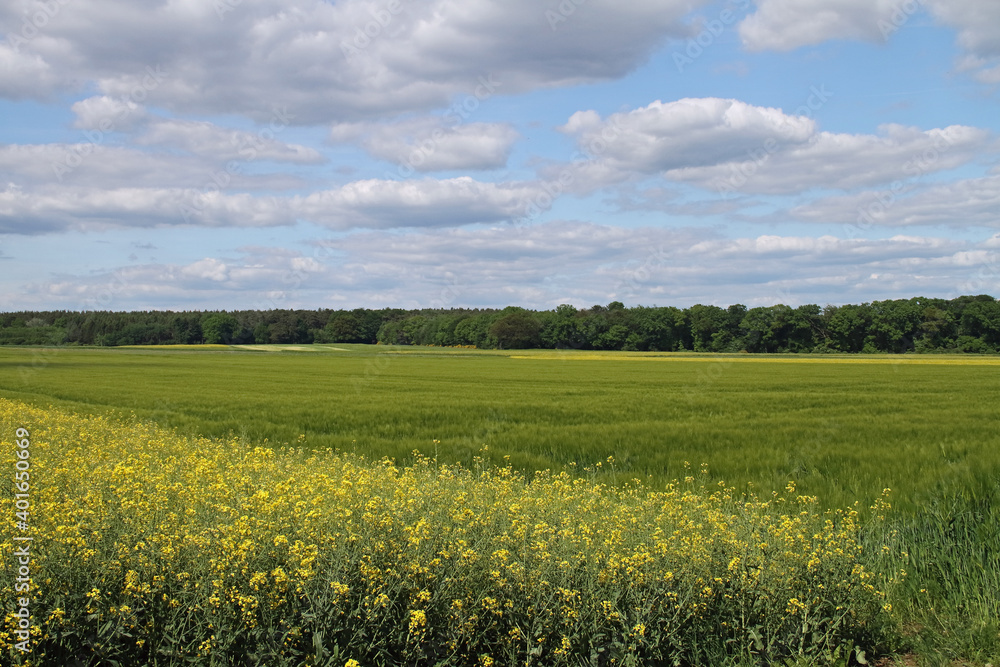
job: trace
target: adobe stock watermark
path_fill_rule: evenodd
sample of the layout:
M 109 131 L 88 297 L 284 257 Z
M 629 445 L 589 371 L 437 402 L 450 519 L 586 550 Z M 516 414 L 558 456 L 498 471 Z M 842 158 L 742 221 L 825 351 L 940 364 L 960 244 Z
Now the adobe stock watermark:
M 282 275 L 281 282 L 287 289 L 265 293 L 251 304 L 251 309 L 260 311 L 282 309 L 282 303 L 292 301 L 295 294 L 312 275 L 321 271 L 320 265 L 335 254 L 335 249 L 325 245 L 316 245 L 313 250 L 311 257 L 294 259 L 292 268 Z
M 61 160 L 57 160 L 52 163 L 52 169 L 57 179 L 61 182 L 65 177 L 83 164 L 86 158 L 93 154 L 97 147 L 103 144 L 108 134 L 115 131 L 126 119 L 136 112 L 148 97 L 149 93 L 156 89 L 170 75 L 157 65 L 145 67 L 146 74 L 131 90 L 128 95 L 119 98 L 123 109 L 116 114 L 101 119 L 96 128 L 83 131 L 84 143 L 74 145 Z
M 298 266 L 293 259 L 293 265 L 290 269 L 283 273 L 280 280 L 284 288 L 259 293 L 259 297 L 250 304 L 250 310 L 255 311 L 279 310 L 290 307 L 294 303 L 298 291 L 308 280 L 311 274 L 318 273 L 320 268 L 312 268 L 334 254 L 334 249 L 322 245 L 314 247 L 312 258 L 298 258 Z M 262 321 L 258 316 L 255 323 L 259 325 Z M 272 341 L 268 340 L 262 343 L 269 343 Z M 310 260 L 314 261 L 318 264 L 313 264 Z
M 747 151 L 747 159 L 737 162 L 732 162 L 728 164 L 730 172 L 728 176 L 715 179 L 712 187 L 725 199 L 739 191 L 749 180 L 755 176 L 762 166 L 770 160 L 772 156 L 782 149 L 782 134 L 777 134 L 765 139 L 759 147 Z M 809 95 L 803 104 L 796 108 L 791 114 L 797 117 L 813 118 L 816 112 L 820 110 L 834 94 L 826 88 L 825 83 L 818 86 L 811 86 Z M 788 128 L 787 119 L 779 129 Z
M 92 312 L 100 310 L 109 310 L 111 305 L 119 294 L 127 288 L 129 284 L 121 270 L 113 273 L 110 280 L 102 286 L 87 290 L 90 294 L 80 303 L 80 312 Z M 21 363 L 18 368 L 18 375 L 21 382 L 27 384 L 35 376 L 44 370 L 68 348 L 60 346 L 31 348 L 31 358 L 29 362 Z
M 30 477 L 31 473 L 30 456 L 30 434 L 28 429 L 21 427 L 16 429 L 16 454 L 14 468 L 14 489 L 15 525 L 21 534 L 13 536 L 14 544 L 12 569 L 16 574 L 14 590 L 17 595 L 15 614 L 18 618 L 17 627 L 14 631 L 16 642 L 13 647 L 24 654 L 30 652 L 31 616 L 30 610 L 31 600 L 31 544 L 34 538 L 27 534 L 31 528 L 30 516 L 31 506 Z
M 444 274 L 447 283 L 441 289 L 437 297 L 431 300 L 429 308 L 441 310 L 453 306 L 464 290 L 456 275 L 449 271 Z
M 639 267 L 630 270 L 616 283 L 614 291 L 616 295 L 623 290 L 628 290 L 624 294 L 633 295 L 637 293 L 641 285 L 649 281 L 655 269 L 659 269 L 666 265 L 671 255 L 666 245 L 662 244 L 648 253 L 646 259 Z
M 511 219 L 511 223 L 516 226 L 527 222 L 544 212 L 550 210 L 557 198 L 568 191 L 577 182 L 575 171 L 583 165 L 600 159 L 617 141 L 624 132 L 613 114 L 609 119 L 609 124 L 605 125 L 597 136 L 591 137 L 583 148 L 574 153 L 569 166 L 564 167 L 555 178 L 541 183 L 542 192 L 523 201 L 520 206 L 522 212 Z
M 224 20 L 225 15 L 233 11 L 238 7 L 243 4 L 243 0 L 213 0 L 213 7 L 220 21 Z
M 367 389 L 390 367 L 393 357 L 392 350 L 396 349 L 396 346 L 390 346 L 390 351 L 381 350 L 372 358 L 366 361 L 365 367 L 361 375 L 352 378 L 351 383 L 356 394 L 360 394 Z M 441 289 L 437 297 L 431 300 L 429 305 L 431 309 L 443 310 L 453 306 L 464 290 L 456 275 L 451 272 L 445 272 L 446 285 Z
M 486 101 L 490 99 L 503 84 L 494 78 L 493 72 L 478 77 L 478 81 L 472 93 L 467 95 L 461 100 L 450 106 L 443 116 L 444 121 L 449 125 L 451 130 L 455 130 L 464 124 Z M 447 135 L 447 129 L 438 127 L 433 130 L 430 135 L 418 141 L 397 165 L 396 173 L 387 172 L 385 175 L 388 180 L 408 179 L 433 156 Z
M 202 187 L 188 192 L 189 198 L 179 204 L 181 214 L 185 222 L 189 224 L 198 216 L 204 213 L 207 206 L 207 197 L 220 193 L 231 186 L 234 177 L 243 174 L 246 166 L 255 161 L 268 142 L 273 140 L 285 129 L 295 117 L 285 108 L 273 107 L 272 116 L 267 126 L 250 136 L 245 133 L 233 133 L 232 141 L 237 150 L 237 155 L 242 159 L 228 161 L 221 170 L 212 171 Z
M 891 14 L 886 18 L 880 18 L 877 22 L 877 26 L 882 36 L 883 40 L 887 42 L 892 34 L 899 30 L 902 27 L 921 9 L 925 6 L 926 0 L 902 0 L 894 5 Z
M 740 17 L 739 12 L 745 12 L 749 7 L 752 0 L 740 0 L 722 9 L 716 18 L 705 21 L 701 30 L 698 34 L 688 40 L 683 50 L 675 50 L 672 55 L 673 61 L 679 73 L 683 73 L 685 68 L 691 65 L 705 53 L 727 29 L 738 21 Z
M 887 213 L 894 207 L 899 197 L 907 191 L 908 187 L 931 171 L 944 154 L 954 145 L 945 134 L 938 134 L 932 144 L 918 155 L 907 161 L 902 167 L 903 173 L 910 177 L 908 181 L 896 180 L 891 183 L 888 188 L 873 193 L 868 203 L 858 205 L 856 222 L 852 224 L 844 224 L 845 238 L 860 238 L 856 235 L 867 231 L 884 219 Z
M 544 15 L 550 27 L 553 32 L 557 31 L 559 25 L 566 22 L 576 11 L 578 7 L 586 3 L 589 0 L 561 0 L 555 11 L 551 9 L 545 11 Z
M 384 34 L 391 38 L 395 37 L 402 31 L 402 27 L 391 33 L 385 32 L 392 23 L 395 17 L 402 13 L 403 9 L 402 0 L 389 0 L 383 7 L 376 9 L 368 8 L 368 13 L 373 18 L 362 26 L 355 26 L 353 38 L 350 42 L 343 39 L 340 43 L 340 48 L 346 60 L 350 61 L 359 56 L 379 37 Z
M 958 286 L 958 291 L 950 298 L 956 298 L 962 295 L 988 294 L 994 292 L 1000 282 L 1000 255 L 992 253 L 980 264 L 967 281 Z
M 24 13 L 19 31 L 9 33 L 7 41 L 10 47 L 14 52 L 19 53 L 22 46 L 27 44 L 38 36 L 61 11 L 63 7 L 70 4 L 73 0 L 52 0 L 40 1 L 36 0 L 35 5 L 38 9 Z

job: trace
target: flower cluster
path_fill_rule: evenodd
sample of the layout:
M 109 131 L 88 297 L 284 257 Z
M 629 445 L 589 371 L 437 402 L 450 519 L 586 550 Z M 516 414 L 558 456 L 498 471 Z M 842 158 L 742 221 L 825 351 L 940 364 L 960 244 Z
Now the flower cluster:
M 708 489 L 691 481 L 656 491 L 635 483 L 618 489 L 563 473 L 522 474 L 510 468 L 442 466 L 424 457 L 407 467 L 336 452 L 252 447 L 241 441 L 182 437 L 151 424 L 81 416 L 0 400 L 0 463 L 12 466 L 14 425 L 28 425 L 32 432 L 33 516 L 34 651 L 28 656 L 8 655 L 24 664 L 119 663 L 126 664 L 186 664 L 194 657 L 233 665 L 577 664 L 582 658 L 601 664 L 707 664 L 720 655 L 743 653 L 760 662 L 854 648 L 875 637 L 891 610 L 875 576 L 864 566 L 857 510 L 821 511 L 814 499 L 787 493 L 757 499 L 721 485 Z M 0 637 L 8 647 L 17 618 L 12 615 L 13 575 L 6 569 L 0 575 L 6 618 Z M 0 484 L 0 512 L 12 516 L 12 494 L 7 475 Z M 0 535 L 0 553 L 11 553 L 12 535 Z

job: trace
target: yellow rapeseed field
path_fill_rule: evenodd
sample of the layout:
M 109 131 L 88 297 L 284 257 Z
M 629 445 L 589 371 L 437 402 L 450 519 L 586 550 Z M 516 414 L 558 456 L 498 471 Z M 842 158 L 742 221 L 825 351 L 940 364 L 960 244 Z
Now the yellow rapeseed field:
M 184 664 L 255 665 L 394 665 L 721 664 L 720 656 L 750 664 L 804 655 L 820 658 L 875 646 L 893 615 L 885 591 L 894 582 L 865 568 L 875 555 L 862 552 L 857 508 L 825 513 L 790 485 L 786 493 L 754 499 L 723 485 L 704 488 L 697 474 L 659 491 L 636 485 L 616 489 L 565 473 L 540 472 L 528 479 L 509 468 L 440 466 L 425 457 L 406 467 L 330 451 L 311 451 L 304 441 L 285 449 L 249 446 L 239 441 L 185 438 L 147 423 L 85 417 L 0 399 L 0 505 L 6 530 L 0 535 L 3 662 L 10 664 Z M 31 652 L 14 649 L 18 629 L 15 551 L 18 536 L 31 536 Z M 30 529 L 22 534 L 14 525 L 16 428 L 30 432 Z

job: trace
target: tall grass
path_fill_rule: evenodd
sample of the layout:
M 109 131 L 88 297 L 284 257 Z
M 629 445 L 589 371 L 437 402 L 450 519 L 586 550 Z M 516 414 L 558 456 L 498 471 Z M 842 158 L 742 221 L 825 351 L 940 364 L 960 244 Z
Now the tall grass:
M 953 490 L 943 491 L 917 513 L 894 517 L 895 544 L 907 554 L 905 569 L 909 572 L 905 585 L 899 590 L 902 617 L 906 619 L 905 631 L 910 649 L 932 663 L 945 664 L 960 660 L 997 664 L 1000 657 L 1000 494 L 996 493 L 1000 479 L 994 477 L 991 488 L 977 494 Z

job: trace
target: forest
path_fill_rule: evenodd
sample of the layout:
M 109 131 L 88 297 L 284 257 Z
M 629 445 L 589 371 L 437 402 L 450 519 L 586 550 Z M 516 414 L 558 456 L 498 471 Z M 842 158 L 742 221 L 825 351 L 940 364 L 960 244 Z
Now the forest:
M 329 310 L 144 311 L 130 312 L 96 311 L 29 311 L 0 313 L 0 345 L 77 345 L 264 344 L 356 343 L 394 345 L 468 346 L 485 349 L 567 349 L 774 353 L 891 353 L 924 352 L 990 353 L 1000 352 L 1000 302 L 987 294 L 947 300 L 921 297 L 834 306 L 805 305 L 794 307 L 780 304 L 766 307 L 694 305 L 687 308 L 646 306 L 627 307 L 619 301 L 580 309 L 564 303 L 553 310 L 534 311 L 512 306 L 502 309 L 377 309 Z

